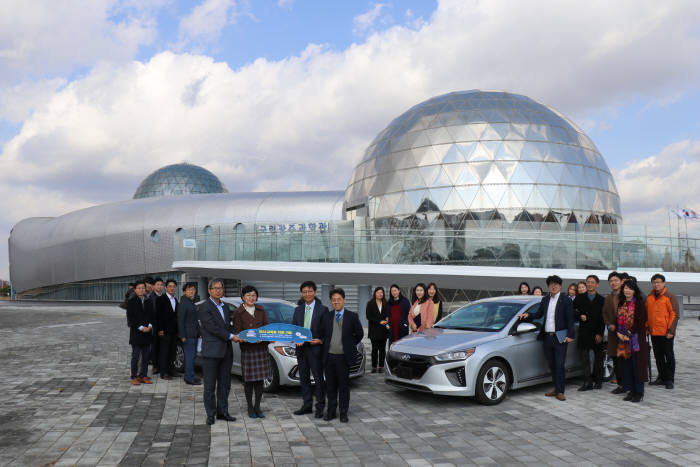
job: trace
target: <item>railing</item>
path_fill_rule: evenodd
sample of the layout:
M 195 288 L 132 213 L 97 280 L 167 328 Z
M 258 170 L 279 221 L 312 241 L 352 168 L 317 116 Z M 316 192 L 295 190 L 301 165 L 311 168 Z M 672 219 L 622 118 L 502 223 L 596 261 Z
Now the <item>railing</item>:
M 365 228 L 365 219 L 351 221 L 332 221 L 310 224 L 285 224 L 285 230 L 275 228 L 272 232 L 268 225 L 240 224 L 225 224 L 182 230 L 175 237 L 175 260 L 220 261 L 242 260 L 253 261 L 283 261 L 388 264 L 434 264 L 504 266 L 550 268 L 685 271 L 700 272 L 700 267 L 696 260 L 700 246 L 700 238 L 680 237 L 669 229 L 640 226 L 617 226 L 617 233 L 535 230 L 512 228 L 478 228 L 455 230 L 432 228 L 406 230 L 402 227 L 369 229 Z M 289 229 L 291 225 L 305 227 Z

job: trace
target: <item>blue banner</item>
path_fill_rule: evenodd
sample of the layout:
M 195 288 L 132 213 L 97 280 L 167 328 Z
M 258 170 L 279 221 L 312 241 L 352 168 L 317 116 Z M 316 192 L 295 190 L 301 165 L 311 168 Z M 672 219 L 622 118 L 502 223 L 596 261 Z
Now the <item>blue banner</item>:
M 261 341 L 269 341 L 297 343 L 304 343 L 312 340 L 312 335 L 310 329 L 286 323 L 271 323 L 271 324 L 255 329 L 244 330 L 238 334 L 239 338 L 248 342 L 253 343 Z

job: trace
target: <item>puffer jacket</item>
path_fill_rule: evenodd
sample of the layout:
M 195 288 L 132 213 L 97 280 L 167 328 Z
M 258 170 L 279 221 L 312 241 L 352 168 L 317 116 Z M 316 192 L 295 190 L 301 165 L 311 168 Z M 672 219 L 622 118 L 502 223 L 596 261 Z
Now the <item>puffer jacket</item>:
M 670 333 L 675 336 L 677 323 L 679 318 L 679 307 L 677 299 L 673 294 L 668 293 L 665 287 L 662 292 L 657 297 L 654 291 L 647 296 L 646 306 L 648 315 L 647 328 L 652 336 L 664 336 Z

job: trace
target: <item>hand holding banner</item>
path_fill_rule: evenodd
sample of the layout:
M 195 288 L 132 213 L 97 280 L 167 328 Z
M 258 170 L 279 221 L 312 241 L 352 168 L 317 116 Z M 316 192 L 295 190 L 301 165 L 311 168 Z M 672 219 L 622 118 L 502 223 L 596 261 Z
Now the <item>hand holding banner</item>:
M 310 330 L 303 327 L 285 323 L 272 323 L 265 326 L 255 329 L 244 330 L 238 334 L 238 338 L 250 343 L 255 343 L 261 341 L 301 343 L 312 341 L 312 335 Z

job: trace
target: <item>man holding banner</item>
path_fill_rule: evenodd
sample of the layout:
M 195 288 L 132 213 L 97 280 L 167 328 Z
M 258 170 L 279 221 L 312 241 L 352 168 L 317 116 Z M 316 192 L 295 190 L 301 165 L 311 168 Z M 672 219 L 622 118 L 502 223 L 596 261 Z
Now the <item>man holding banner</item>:
M 326 321 L 329 317 L 329 310 L 316 297 L 317 285 L 312 281 L 304 281 L 299 288 L 302 295 L 303 303 L 296 307 L 291 324 L 310 329 L 313 339 L 309 342 L 296 344 L 296 353 L 303 403 L 302 407 L 294 412 L 295 415 L 309 414 L 313 412 L 313 396 L 315 392 L 316 408 L 315 418 L 322 418 L 325 406 L 326 385 L 323 371 L 322 348 L 323 341 L 321 337 L 326 326 Z M 316 388 L 312 388 L 311 375 L 313 375 Z

